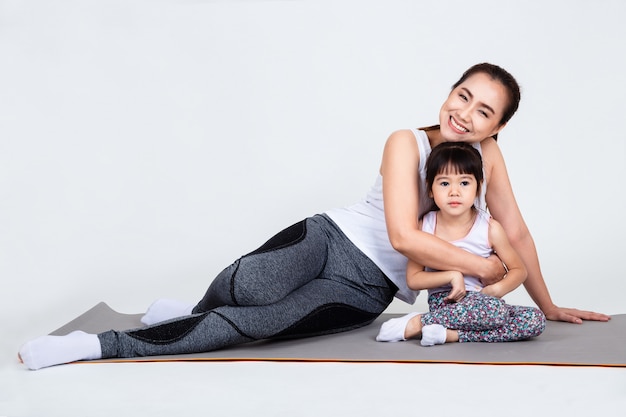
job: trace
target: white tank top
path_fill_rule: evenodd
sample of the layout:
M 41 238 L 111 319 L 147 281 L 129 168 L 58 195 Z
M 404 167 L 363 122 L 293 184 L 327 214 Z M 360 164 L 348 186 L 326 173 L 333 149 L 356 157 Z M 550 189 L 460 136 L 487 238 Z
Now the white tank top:
M 410 304 L 414 303 L 419 292 L 409 289 L 406 282 L 406 270 L 407 258 L 392 247 L 388 236 L 384 213 L 382 177 L 379 173 L 374 184 L 363 200 L 353 205 L 341 208 L 331 209 L 325 213 L 335 222 L 352 243 L 374 262 L 389 279 L 399 288 L 396 297 Z M 426 161 L 431 151 L 431 147 L 426 132 L 416 129 L 412 129 L 416 139 L 420 155 L 418 179 L 419 178 L 420 202 L 433 201 L 428 196 L 426 191 L 425 176 Z M 476 207 L 486 210 L 485 197 L 486 187 L 482 187 L 481 195 L 476 202 Z M 432 205 L 420 203 L 420 210 L 426 210 Z M 481 152 L 480 144 L 473 145 Z
M 449 242 L 471 253 L 486 257 L 492 254 L 493 250 L 488 238 L 489 223 L 491 216 L 486 212 L 479 209 L 476 218 L 472 227 L 464 238 L 454 241 Z M 431 234 L 435 234 L 437 219 L 437 211 L 431 211 L 424 216 L 422 222 L 422 230 Z M 480 291 L 483 287 L 479 278 L 467 275 L 464 276 L 465 287 L 466 291 Z M 445 286 L 429 289 L 428 293 L 431 294 L 439 292 L 448 291 L 452 288 L 449 284 Z M 425 271 L 434 271 L 433 269 L 425 267 Z

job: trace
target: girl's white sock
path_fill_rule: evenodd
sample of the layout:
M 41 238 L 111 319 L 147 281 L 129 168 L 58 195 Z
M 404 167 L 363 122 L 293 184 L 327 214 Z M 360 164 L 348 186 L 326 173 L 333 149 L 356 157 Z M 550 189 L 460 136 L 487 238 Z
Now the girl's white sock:
M 379 332 L 376 338 L 377 341 L 382 342 L 391 342 L 404 341 L 406 340 L 404 336 L 406 327 L 409 321 L 414 317 L 421 313 L 413 312 L 404 316 L 388 320 L 382 324 Z
M 422 338 L 420 344 L 423 346 L 431 346 L 440 344 L 444 344 L 446 340 L 446 329 L 443 325 L 435 324 L 422 326 Z
M 19 350 L 19 356 L 21 360 L 29 369 L 34 370 L 55 365 L 72 362 L 80 360 L 87 360 L 100 359 L 102 356 L 100 343 L 96 334 L 89 334 L 82 331 L 75 331 L 64 336 L 56 336 L 46 335 L 25 343 Z
M 148 309 L 145 315 L 140 319 L 143 324 L 149 325 L 171 319 L 188 315 L 192 313 L 194 306 L 187 303 L 176 300 L 168 299 L 159 299 L 152 303 L 152 304 Z

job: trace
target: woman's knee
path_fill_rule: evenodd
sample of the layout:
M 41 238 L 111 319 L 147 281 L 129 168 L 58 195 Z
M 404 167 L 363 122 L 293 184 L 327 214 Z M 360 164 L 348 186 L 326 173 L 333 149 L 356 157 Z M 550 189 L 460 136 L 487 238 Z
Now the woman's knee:
M 250 256 L 283 248 L 294 245 L 301 241 L 305 238 L 307 233 L 306 219 L 294 224 L 284 229 L 276 234 L 257 249 L 245 256 Z
M 222 272 L 216 279 L 220 281 L 219 291 L 226 295 L 233 305 L 241 305 L 256 306 L 272 304 L 280 300 L 292 291 L 317 275 L 324 264 L 317 259 L 320 245 L 319 233 L 307 230 L 306 219 L 279 232 L 256 250 L 240 258 Z

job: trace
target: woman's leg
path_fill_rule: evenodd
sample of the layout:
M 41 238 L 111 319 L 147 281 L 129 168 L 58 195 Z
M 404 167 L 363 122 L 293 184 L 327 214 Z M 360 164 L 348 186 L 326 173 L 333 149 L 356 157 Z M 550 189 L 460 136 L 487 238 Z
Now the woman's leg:
M 263 282 L 262 294 L 259 298 L 249 292 L 256 286 L 254 269 L 234 267 L 219 286 L 228 288 L 227 295 L 218 290 L 221 307 L 131 331 L 110 331 L 97 335 L 101 349 L 100 357 L 129 357 L 149 355 L 180 354 L 213 350 L 240 343 L 267 338 L 302 337 L 350 330 L 370 323 L 388 306 L 397 290 L 377 267 L 346 238 L 333 222 L 322 215 L 307 220 L 306 236 L 287 246 L 251 254 L 249 258 L 268 252 L 280 255 L 273 265 L 284 265 L 278 269 L 295 271 L 295 276 L 287 286 L 283 282 L 289 275 L 270 273 L 272 263 L 267 259 L 266 275 L 256 277 Z M 308 257 L 320 257 L 324 259 L 323 267 L 315 278 L 303 279 L 302 268 L 307 269 L 316 263 Z M 312 236 L 322 237 L 323 245 L 300 245 L 308 250 L 308 256 L 282 250 L 298 246 Z M 48 359 L 45 366 L 86 358 L 61 356 L 63 361 Z M 210 292 L 196 309 L 205 308 L 217 296 Z M 44 351 L 51 346 L 48 341 L 37 344 L 37 350 Z M 275 284 L 278 289 L 275 296 L 271 288 Z M 292 259 L 297 265 L 291 265 L 285 257 Z M 240 275 L 242 270 L 248 270 L 250 274 Z
M 318 276 L 325 264 L 328 250 L 327 237 L 323 229 L 326 221 L 322 216 L 316 216 L 296 223 L 278 233 L 256 250 L 238 259 L 215 277 L 204 296 L 196 306 L 186 304 L 175 300 L 161 299 L 152 304 L 142 319 L 143 323 L 149 325 L 194 313 L 206 312 L 220 306 L 249 306 L 270 304 L 281 299 L 291 292 Z
M 180 301 L 165 299 L 158 300 L 150 306 L 141 320 L 144 324 L 149 325 L 194 313 L 202 313 L 221 306 L 249 306 L 270 304 L 281 299 L 294 290 L 318 276 L 326 263 L 328 249 L 327 238 L 323 228 L 325 221 L 320 215 L 298 222 L 279 232 L 256 250 L 239 258 L 215 277 L 204 296 L 197 305 L 189 305 Z
M 240 258 L 221 272 L 211 283 L 205 295 L 193 310 L 194 313 L 205 312 L 221 306 L 250 306 L 271 304 L 283 298 L 290 293 L 318 276 L 326 264 L 328 249 L 327 237 L 324 231 L 325 221 L 320 215 L 297 223 L 281 231 L 256 250 Z
M 330 220 L 320 216 L 308 220 L 307 238 L 283 248 L 267 251 L 258 251 L 241 259 L 222 279 L 219 285 L 222 305 L 211 310 L 141 329 L 121 332 L 110 331 L 99 335 L 103 357 L 125 357 L 189 353 L 215 350 L 232 345 L 261 339 L 302 337 L 346 331 L 371 323 L 388 306 L 397 290 L 372 261 L 356 248 Z M 325 246 L 328 256 L 324 255 L 323 266 L 314 279 L 304 279 L 302 268 L 309 268 L 314 264 L 305 254 L 297 253 L 297 247 L 311 249 L 310 244 L 301 245 L 308 240 L 313 229 Z M 250 289 L 260 287 L 253 277 L 258 273 L 251 267 L 256 262 L 268 274 L 258 278 L 265 288 L 257 288 L 265 294 L 255 298 Z M 198 310 L 211 306 L 216 297 L 209 289 L 209 295 L 198 304 Z M 268 266 L 283 263 L 282 271 L 294 270 L 296 278 L 292 279 Z M 290 265 L 285 258 L 271 261 L 271 253 L 292 259 L 296 265 Z M 267 290 L 277 284 L 279 296 Z M 288 292 L 288 287 L 298 287 Z M 283 284 L 286 279 L 292 284 Z
M 190 353 L 210 351 L 261 339 L 305 337 L 351 330 L 370 323 L 385 309 L 391 299 L 377 300 L 369 298 L 362 292 L 349 286 L 327 279 L 320 278 L 310 282 L 276 303 L 263 306 L 222 306 L 207 312 L 177 319 L 140 329 L 120 332 L 110 331 L 98 335 L 101 343 L 102 357 L 130 357 Z

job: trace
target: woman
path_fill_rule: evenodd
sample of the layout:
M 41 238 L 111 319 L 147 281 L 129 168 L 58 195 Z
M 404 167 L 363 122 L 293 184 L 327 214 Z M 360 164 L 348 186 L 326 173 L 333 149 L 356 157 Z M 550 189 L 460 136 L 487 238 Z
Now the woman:
M 494 218 L 502 224 L 510 241 L 522 258 L 528 272 L 525 288 L 548 319 L 581 323 L 582 319 L 606 321 L 610 318 L 603 314 L 557 307 L 552 301 L 541 273 L 534 244 L 515 201 L 502 156 L 494 138 L 516 111 L 520 96 L 518 84 L 505 70 L 490 64 L 479 64 L 469 69 L 455 85 L 440 111 L 440 126 L 421 130 L 405 130 L 394 132 L 386 142 L 378 179 L 363 202 L 308 218 L 280 232 L 258 249 L 234 262 L 214 279 L 202 300 L 193 308 L 166 301 L 155 303 L 149 310 L 144 322 L 151 323 L 163 319 L 169 320 L 142 328 L 123 332 L 111 331 L 96 335 L 77 332 L 64 336 L 44 336 L 27 343 L 20 349 L 19 356 L 29 369 L 35 369 L 76 360 L 190 353 L 214 350 L 259 339 L 310 336 L 344 331 L 367 325 L 383 312 L 395 296 L 412 304 L 418 293 L 408 288 L 405 277 L 407 258 L 439 270 L 453 270 L 479 277 L 486 286 L 504 277 L 505 269 L 498 257 L 483 258 L 469 253 L 418 229 L 418 217 L 431 206 L 424 185 L 424 165 L 431 148 L 444 141 L 461 141 L 475 144 L 483 154 L 486 190 L 481 208 L 487 203 Z

